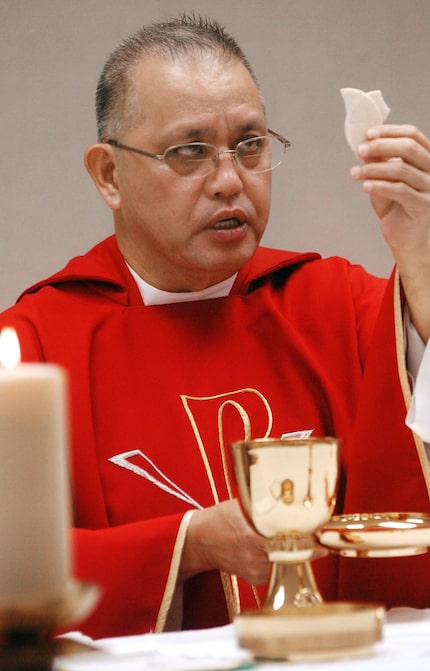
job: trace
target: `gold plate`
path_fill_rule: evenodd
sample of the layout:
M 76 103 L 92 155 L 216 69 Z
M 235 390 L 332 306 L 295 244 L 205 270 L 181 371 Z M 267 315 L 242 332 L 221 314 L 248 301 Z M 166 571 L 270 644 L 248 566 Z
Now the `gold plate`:
M 348 557 L 390 557 L 416 555 L 426 553 L 430 545 L 430 516 L 420 513 L 394 512 L 390 513 L 352 514 L 333 516 L 317 534 L 319 543 L 330 550 Z
M 305 608 L 288 607 L 280 610 L 264 609 L 244 612 L 233 619 L 240 646 L 251 652 L 255 658 L 275 659 L 292 661 L 309 660 L 321 660 L 360 656 L 371 654 L 373 645 L 381 639 L 385 610 L 383 606 L 372 604 L 362 604 L 346 602 L 336 602 Z

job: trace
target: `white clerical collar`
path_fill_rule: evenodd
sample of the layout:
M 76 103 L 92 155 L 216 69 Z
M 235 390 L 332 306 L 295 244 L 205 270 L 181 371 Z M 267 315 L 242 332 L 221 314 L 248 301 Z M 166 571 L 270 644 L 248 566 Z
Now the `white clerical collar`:
M 158 305 L 176 303 L 197 301 L 227 296 L 230 292 L 237 275 L 237 273 L 223 281 L 199 291 L 189 292 L 167 292 L 154 287 L 143 280 L 126 262 L 126 264 L 135 280 L 140 292 L 145 305 Z

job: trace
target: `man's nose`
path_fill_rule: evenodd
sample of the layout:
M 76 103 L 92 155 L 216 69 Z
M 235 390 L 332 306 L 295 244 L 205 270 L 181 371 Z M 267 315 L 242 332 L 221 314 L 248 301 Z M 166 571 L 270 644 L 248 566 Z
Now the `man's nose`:
M 230 196 L 242 190 L 243 184 L 239 167 L 235 159 L 234 150 L 224 150 L 219 152 L 213 172 L 209 176 L 210 188 L 217 194 L 226 196 Z

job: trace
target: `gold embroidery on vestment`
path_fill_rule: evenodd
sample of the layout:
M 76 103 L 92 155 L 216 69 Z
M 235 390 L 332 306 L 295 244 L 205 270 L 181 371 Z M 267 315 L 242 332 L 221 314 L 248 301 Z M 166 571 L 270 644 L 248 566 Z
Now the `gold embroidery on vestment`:
M 189 510 L 184 515 L 178 530 L 174 549 L 172 555 L 169 572 L 155 627 L 155 632 L 162 632 L 164 629 L 177 584 L 177 580 L 184 543 L 189 522 L 192 516 L 197 511 L 193 510 Z
M 245 388 L 212 396 L 201 397 L 186 395 L 180 395 L 181 400 L 193 430 L 210 485 L 214 503 L 220 503 L 219 496 L 207 454 L 196 419 L 189 405 L 189 401 L 212 401 L 218 399 L 223 399 L 245 393 L 251 393 L 256 395 L 263 402 L 267 415 L 267 427 L 263 437 L 269 436 L 273 422 L 272 412 L 269 404 L 265 397 L 257 390 L 252 388 Z M 244 425 L 245 433 L 245 439 L 250 439 L 252 430 L 251 421 L 244 407 L 239 402 L 228 399 L 221 404 L 218 410 L 218 441 L 220 449 L 223 466 L 224 477 L 227 491 L 231 493 L 231 487 L 226 461 L 222 425 L 222 415 L 224 408 L 228 405 L 233 406 L 238 412 Z
M 271 408 L 266 398 L 257 390 L 253 388 L 244 388 L 235 391 L 204 397 L 181 395 L 180 397 L 194 433 L 208 479 L 215 504 L 219 503 L 220 499 L 208 456 L 196 419 L 189 405 L 189 401 L 213 401 L 217 399 L 226 399 L 219 406 L 217 415 L 218 435 L 218 440 L 222 462 L 224 479 L 230 501 L 233 497 L 230 475 L 228 470 L 224 439 L 223 422 L 223 413 L 226 407 L 230 406 L 236 409 L 242 421 L 244 429 L 244 440 L 252 439 L 252 427 L 250 417 L 241 403 L 231 398 L 246 393 L 255 394 L 262 402 L 267 414 L 267 425 L 263 436 L 257 436 L 265 438 L 269 436 L 273 425 L 273 417 Z M 221 578 L 225 596 L 230 619 L 236 614 L 241 613 L 240 594 L 237 576 L 221 572 Z M 252 589 L 257 605 L 260 606 L 260 600 L 257 590 L 253 587 Z

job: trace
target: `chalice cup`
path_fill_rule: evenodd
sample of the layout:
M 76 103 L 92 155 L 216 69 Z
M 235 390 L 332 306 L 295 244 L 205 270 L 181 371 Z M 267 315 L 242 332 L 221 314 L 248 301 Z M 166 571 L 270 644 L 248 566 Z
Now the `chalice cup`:
M 268 556 L 273 566 L 264 608 L 276 611 L 288 607 L 309 607 L 321 605 L 322 601 L 313 573 L 310 560 L 326 552 L 315 541 L 315 535 L 331 517 L 335 505 L 339 470 L 339 440 L 331 437 L 311 438 L 270 438 L 236 442 L 231 445 L 234 467 L 240 502 L 248 519 L 259 533 L 265 537 Z

